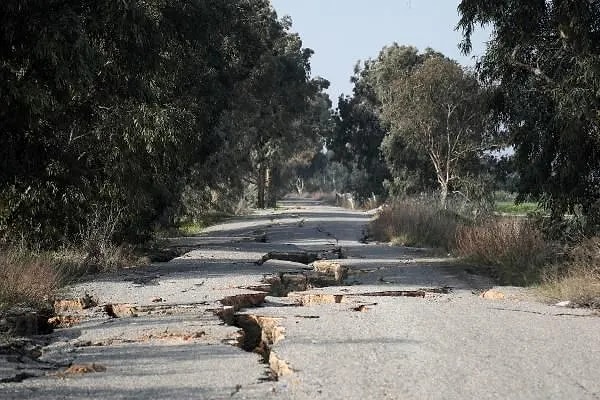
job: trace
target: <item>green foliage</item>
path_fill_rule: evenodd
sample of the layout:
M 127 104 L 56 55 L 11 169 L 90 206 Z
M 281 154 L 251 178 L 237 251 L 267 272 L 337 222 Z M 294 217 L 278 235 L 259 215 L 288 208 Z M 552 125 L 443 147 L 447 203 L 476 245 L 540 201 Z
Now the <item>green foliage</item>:
M 506 201 L 502 202 L 497 202 L 496 205 L 495 210 L 500 213 L 519 215 L 526 215 L 535 212 L 539 207 L 537 203 L 529 202 L 520 203 L 516 203 L 513 201 Z
M 493 35 L 479 68 L 481 77 L 498 86 L 493 104 L 499 125 L 508 131 L 516 152 L 515 163 L 521 178 L 519 188 L 522 200 L 529 194 L 551 211 L 554 220 L 561 219 L 566 212 L 576 212 L 578 208 L 589 219 L 588 232 L 594 231 L 600 192 L 598 177 L 600 162 L 600 13 L 600 3 L 596 1 L 562 0 L 524 2 L 516 0 L 505 0 L 493 2 L 482 0 L 462 0 L 459 7 L 461 18 L 459 25 L 465 35 L 464 50 L 469 52 L 471 34 L 477 25 L 494 25 Z
M 421 53 L 414 47 L 395 44 L 384 47 L 377 58 L 357 65 L 352 80 L 354 84 L 353 97 L 340 97 L 336 118 L 336 129 L 327 142 L 327 148 L 332 151 L 334 160 L 343 163 L 352 174 L 346 191 L 352 191 L 364 197 L 386 191 L 396 197 L 431 191 L 439 186 L 443 204 L 451 191 L 461 191 L 463 196 L 479 195 L 486 191 L 477 191 L 483 181 L 476 176 L 483 170 L 479 161 L 488 145 L 488 120 L 485 106 L 488 95 L 473 75 L 431 48 Z
M 304 191 L 309 192 L 314 192 L 339 193 L 346 192 L 350 185 L 350 172 L 348 168 L 341 163 L 329 160 L 326 154 L 318 153 L 313 160 L 310 165 L 298 171 L 299 178 L 302 179 L 305 185 Z
M 381 149 L 393 179 L 386 184 L 390 193 L 395 197 L 408 196 L 420 193 L 433 191 L 438 184 L 435 178 L 435 171 L 431 162 L 421 151 L 415 151 L 413 147 L 409 145 L 403 136 L 392 132 L 385 136 L 381 144 Z
M 274 21 L 278 23 L 263 36 L 265 50 L 259 59 L 258 64 L 249 76 L 237 85 L 231 107 L 221 118 L 217 129 L 224 145 L 213 160 L 214 165 L 221 165 L 219 176 L 225 178 L 232 184 L 241 188 L 250 182 L 256 189 L 256 203 L 258 207 L 273 206 L 276 198 L 287 186 L 285 181 L 295 178 L 289 170 L 309 161 L 320 149 L 320 137 L 328 130 L 330 101 L 323 91 L 330 84 L 324 79 L 310 79 L 310 64 L 311 50 L 302 48 L 302 42 L 298 36 L 287 31 L 287 21 L 280 22 Z M 205 173 L 214 176 L 213 169 L 204 169 Z M 211 178 L 200 175 L 202 183 Z M 240 175 L 240 169 L 246 172 Z
M 224 2 L 215 0 L 133 1 L 126 2 L 74 0 L 25 1 L 7 0 L 0 7 L 0 122 L 3 132 L 0 138 L 0 240 L 22 239 L 52 248 L 62 242 L 76 241 L 98 210 L 110 210 L 117 217 L 110 240 L 139 240 L 147 237 L 157 225 L 173 225 L 184 208 L 181 203 L 185 187 L 239 199 L 245 187 L 244 180 L 263 159 L 276 166 L 302 143 L 316 143 L 319 125 L 313 114 L 329 107 L 323 101 L 311 108 L 325 82 L 309 80 L 311 50 L 303 49 L 298 36 L 288 32 L 289 21 L 279 21 L 267 0 L 240 0 Z
M 379 112 L 380 105 L 369 79 L 370 62 L 365 62 L 361 70 L 360 64 L 355 67 L 355 73 L 352 79 L 354 85 L 353 96 L 341 96 L 338 100 L 338 106 L 335 118 L 335 129 L 327 141 L 327 147 L 332 153 L 332 161 L 340 162 L 347 168 L 353 177 L 347 186 L 338 189 L 343 192 L 355 192 L 359 198 L 369 198 L 373 193 L 382 194 L 385 190 L 383 183 L 389 176 L 380 148 L 381 143 L 387 132 L 380 119 Z
M 411 192 L 411 186 L 430 187 L 434 175 L 440 188 L 442 205 L 444 205 L 449 192 L 467 186 L 472 186 L 472 180 L 465 179 L 477 160 L 486 148 L 485 137 L 486 129 L 485 92 L 476 79 L 456 63 L 429 49 L 420 55 L 415 48 L 395 45 L 384 49 L 374 66 L 371 78 L 376 84 L 376 90 L 382 105 L 382 118 L 390 126 L 390 135 L 385 139 L 382 147 L 396 182 L 403 181 L 410 183 L 403 189 Z

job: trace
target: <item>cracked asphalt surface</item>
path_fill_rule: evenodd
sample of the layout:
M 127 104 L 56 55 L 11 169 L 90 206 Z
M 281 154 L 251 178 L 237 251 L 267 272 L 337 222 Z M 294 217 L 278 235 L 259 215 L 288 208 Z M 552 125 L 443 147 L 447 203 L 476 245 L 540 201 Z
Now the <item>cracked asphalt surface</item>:
M 505 299 L 489 301 L 479 294 L 493 286 L 486 278 L 468 273 L 455 259 L 433 257 L 427 250 L 396 247 L 374 243 L 360 243 L 372 214 L 320 205 L 314 201 L 282 201 L 280 210 L 260 212 L 211 227 L 198 237 L 173 239 L 173 245 L 194 247 L 193 251 L 171 261 L 105 275 L 71 286 L 64 297 L 73 299 L 88 293 L 99 305 L 77 313 L 78 324 L 57 330 L 49 336 L 32 339 L 36 357 L 0 356 L 0 399 L 138 399 L 159 398 L 204 399 L 402 399 L 406 398 L 427 399 L 600 399 L 600 318 L 589 311 L 544 305 L 523 289 L 496 286 Z M 314 253 L 329 258 L 340 247 L 343 258 L 327 260 L 344 273 L 315 275 L 311 265 L 272 258 L 261 264 L 264 254 Z M 242 320 L 258 323 L 242 328 L 224 324 Z M 246 352 L 237 346 L 250 343 L 255 352 Z M 119 315 L 108 316 L 106 306 Z M 89 366 L 85 374 L 76 366 Z

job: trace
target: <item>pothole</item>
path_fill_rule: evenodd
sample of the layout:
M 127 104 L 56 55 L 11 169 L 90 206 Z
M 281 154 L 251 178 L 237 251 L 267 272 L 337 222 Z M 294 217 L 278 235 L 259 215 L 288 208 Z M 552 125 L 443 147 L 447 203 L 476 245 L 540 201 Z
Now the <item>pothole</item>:
M 216 310 L 216 315 L 227 324 L 235 326 L 235 321 L 236 313 L 243 308 L 249 308 L 256 307 L 264 303 L 268 293 L 264 292 L 257 292 L 255 293 L 243 294 L 225 297 L 225 298 L 219 301 L 223 304 L 223 308 Z
M 289 272 L 281 273 L 275 276 L 266 277 L 264 280 L 265 286 L 261 287 L 261 291 L 268 287 L 268 295 L 275 297 L 287 297 L 289 293 L 306 291 L 313 288 L 319 288 L 343 285 L 344 282 L 348 276 L 348 268 L 335 261 L 325 260 L 318 260 L 311 263 L 313 269 L 297 272 Z
M 269 317 L 238 313 L 242 308 L 255 308 L 263 304 L 267 295 L 275 297 L 287 297 L 291 293 L 304 292 L 312 288 L 340 285 L 347 275 L 347 268 L 333 262 L 323 260 L 316 262 L 323 254 L 303 252 L 270 252 L 256 263 L 261 264 L 271 259 L 299 262 L 305 264 L 313 263 L 313 270 L 309 271 L 289 272 L 282 272 L 277 275 L 264 277 L 263 284 L 244 288 L 258 291 L 257 292 L 226 297 L 220 301 L 223 305 L 222 309 L 217 310 L 216 314 L 227 324 L 241 329 L 236 345 L 246 351 L 260 354 L 263 363 L 269 366 L 269 379 L 275 380 L 282 376 L 288 375 L 293 372 L 292 368 L 272 350 L 272 346 L 284 338 L 284 328 L 279 325 L 280 318 Z M 343 295 L 308 294 L 297 298 L 296 305 L 325 304 L 340 303 L 345 299 Z M 342 257 L 341 249 L 335 249 L 327 253 L 338 258 Z
M 226 324 L 240 328 L 239 336 L 236 343 L 242 350 L 258 354 L 261 358 L 261 362 L 269 366 L 269 371 L 265 380 L 276 380 L 280 377 L 286 375 L 291 374 L 293 370 L 285 361 L 278 357 L 276 353 L 272 351 L 272 346 L 284 339 L 284 328 L 279 325 L 281 318 L 270 317 L 248 314 L 231 313 L 226 311 L 218 314 Z M 226 306 L 223 310 L 233 310 L 232 306 Z
M 257 292 L 226 297 L 220 301 L 224 306 L 215 312 L 225 324 L 241 328 L 235 344 L 245 351 L 258 354 L 261 358 L 261 362 L 269 366 L 269 371 L 265 380 L 276 380 L 280 377 L 292 373 L 293 369 L 272 350 L 272 346 L 284 339 L 284 328 L 279 325 L 281 318 L 242 313 L 238 313 L 241 309 L 258 307 L 264 303 L 268 292 Z M 281 284 L 281 278 L 268 280 L 272 284 Z

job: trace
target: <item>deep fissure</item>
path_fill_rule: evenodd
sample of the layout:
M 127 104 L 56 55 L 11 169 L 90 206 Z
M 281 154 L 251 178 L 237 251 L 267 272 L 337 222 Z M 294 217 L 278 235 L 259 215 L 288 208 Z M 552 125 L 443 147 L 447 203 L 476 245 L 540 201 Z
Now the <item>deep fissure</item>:
M 263 284 L 242 288 L 255 291 L 254 293 L 227 297 L 220 301 L 224 307 L 216 312 L 223 322 L 241 329 L 237 344 L 242 350 L 259 354 L 263 363 L 269 365 L 269 372 L 266 380 L 277 380 L 280 376 L 293 372 L 286 362 L 278 358 L 271 347 L 284 337 L 282 327 L 278 325 L 279 318 L 262 316 L 248 313 L 239 313 L 243 309 L 256 309 L 264 304 L 267 296 L 285 298 L 297 293 L 295 303 L 289 306 L 306 306 L 320 304 L 337 304 L 345 302 L 348 297 L 408 297 L 425 298 L 427 294 L 449 294 L 453 289 L 449 287 L 424 288 L 413 290 L 398 290 L 345 294 L 324 294 L 314 293 L 304 295 L 300 294 L 314 288 L 341 286 L 348 276 L 348 268 L 334 261 L 344 257 L 341 247 L 319 253 L 297 251 L 289 252 L 268 252 L 256 264 L 261 265 L 269 260 L 291 261 L 312 266 L 311 270 L 289 271 L 263 277 Z M 371 303 L 367 305 L 375 305 L 378 303 Z M 351 309 L 357 311 L 357 307 Z
M 216 312 L 223 322 L 241 329 L 237 344 L 244 351 L 258 353 L 261 357 L 261 362 L 268 365 L 270 372 L 266 380 L 277 380 L 279 376 L 291 373 L 292 370 L 287 363 L 272 353 L 272 345 L 283 338 L 283 328 L 277 325 L 278 318 L 266 317 L 238 312 L 242 309 L 250 309 L 257 308 L 264 304 L 266 296 L 283 298 L 294 292 L 302 292 L 310 289 L 340 285 L 347 275 L 334 268 L 332 263 L 323 268 L 313 265 L 313 270 L 306 270 L 290 272 L 280 272 L 275 275 L 265 276 L 262 285 L 243 288 L 258 292 L 227 297 L 221 300 L 224 307 Z M 307 265 L 318 261 L 340 259 L 344 258 L 341 246 L 333 249 L 319 252 L 298 251 L 278 252 L 269 252 L 254 264 L 261 265 L 270 260 L 289 261 Z

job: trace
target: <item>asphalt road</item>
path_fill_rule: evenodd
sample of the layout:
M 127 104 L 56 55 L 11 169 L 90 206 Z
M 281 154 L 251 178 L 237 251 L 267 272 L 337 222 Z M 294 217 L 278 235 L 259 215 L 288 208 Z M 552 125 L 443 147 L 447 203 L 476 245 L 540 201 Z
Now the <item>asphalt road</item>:
M 320 205 L 309 201 L 287 201 L 278 210 L 261 212 L 212 227 L 199 237 L 173 239 L 174 245 L 194 247 L 192 251 L 170 262 L 103 275 L 70 287 L 63 297 L 78 298 L 88 294 L 98 304 L 85 310 L 65 311 L 76 323 L 28 343 L 35 350 L 22 356 L 0 359 L 0 399 L 318 399 L 600 399 L 600 318 L 592 312 L 545 305 L 524 289 L 495 287 L 497 300 L 480 296 L 493 286 L 486 278 L 468 273 L 455 259 L 434 257 L 425 249 L 413 249 L 363 242 L 365 228 L 373 214 Z

